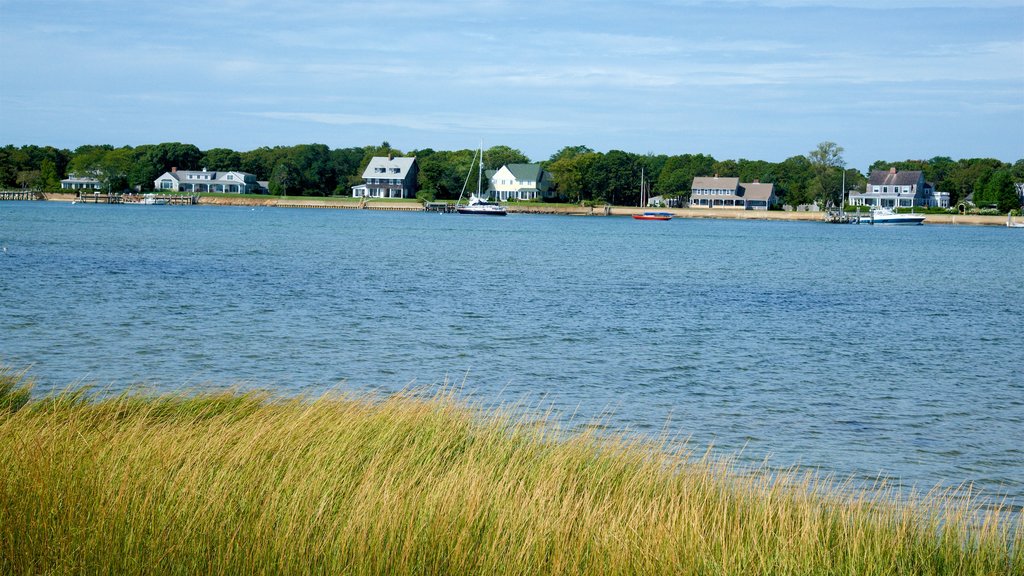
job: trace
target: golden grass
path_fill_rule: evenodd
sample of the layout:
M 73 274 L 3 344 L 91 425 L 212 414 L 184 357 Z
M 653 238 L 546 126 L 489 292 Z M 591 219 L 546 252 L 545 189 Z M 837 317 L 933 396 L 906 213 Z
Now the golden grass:
M 465 406 L 444 393 L 426 398 L 407 393 L 385 398 L 328 396 L 317 399 L 281 399 L 262 394 L 125 395 L 100 399 L 79 390 L 5 407 L 0 394 L 0 574 L 132 573 L 189 574 L 1021 574 L 1024 528 L 1000 510 L 982 511 L 959 495 L 937 494 L 917 499 L 853 491 L 796 471 L 774 477 L 766 471 L 747 473 L 707 457 L 696 458 L 672 443 L 565 433 L 554 423 Z M 8 396 L 22 388 L 23 375 L 0 370 L 0 389 Z

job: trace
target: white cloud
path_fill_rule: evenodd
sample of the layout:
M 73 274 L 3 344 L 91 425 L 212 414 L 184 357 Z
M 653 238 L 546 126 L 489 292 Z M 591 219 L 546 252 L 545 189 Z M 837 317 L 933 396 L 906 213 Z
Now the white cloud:
M 465 114 L 394 114 L 390 113 L 370 114 L 359 114 L 324 112 L 285 112 L 266 111 L 247 114 L 256 117 L 277 120 L 323 124 L 335 126 L 347 126 L 370 125 L 433 132 L 496 132 L 527 134 L 537 131 L 557 129 L 565 125 L 561 122 L 532 118 L 513 119 L 508 116 Z

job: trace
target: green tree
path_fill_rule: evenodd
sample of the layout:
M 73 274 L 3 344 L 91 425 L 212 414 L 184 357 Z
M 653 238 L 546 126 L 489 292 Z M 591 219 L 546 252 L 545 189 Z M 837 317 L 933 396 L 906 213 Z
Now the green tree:
M 210 170 L 221 171 L 232 171 L 241 170 L 241 155 L 237 152 L 233 150 L 225 148 L 213 148 L 205 152 L 200 161 L 201 166 Z
M 519 150 L 511 148 L 507 146 L 499 145 L 487 149 L 484 153 L 485 170 L 496 170 L 505 165 L 514 164 L 527 164 L 531 163 L 529 158 Z
M 274 169 L 268 184 L 269 192 L 274 195 L 283 196 L 287 196 L 289 187 L 291 186 L 293 179 L 293 169 L 287 162 L 280 162 Z
M 23 189 L 27 189 L 34 190 L 39 188 L 41 180 L 41 170 L 23 170 L 17 172 L 16 181 L 17 186 Z
M 594 190 L 590 183 L 595 179 L 594 172 L 601 155 L 583 146 L 564 148 L 549 161 L 546 169 L 552 173 L 556 190 L 560 196 L 573 203 L 594 199 Z
M 593 169 L 601 176 L 590 183 L 594 187 L 595 198 L 616 205 L 637 205 L 639 201 L 640 169 L 635 155 L 619 150 L 612 150 L 598 158 Z
M 44 192 L 58 192 L 60 189 L 60 178 L 57 172 L 56 166 L 52 160 L 46 158 L 41 162 L 40 175 L 41 187 Z
M 654 187 L 654 193 L 669 197 L 676 197 L 689 198 L 692 182 L 695 177 L 713 174 L 716 161 L 712 156 L 700 154 L 684 154 L 684 155 L 668 157 L 659 174 Z
M 822 207 L 837 206 L 842 202 L 841 179 L 841 169 L 846 165 L 841 155 L 845 149 L 833 142 L 827 141 L 818 144 L 816 148 L 807 154 L 813 173 L 813 179 L 811 183 L 811 195 L 818 201 Z
M 776 182 L 777 194 L 781 196 L 785 204 L 794 207 L 804 204 L 810 204 L 814 199 L 811 190 L 810 183 L 813 178 L 813 171 L 811 163 L 806 156 L 795 156 L 787 159 L 776 166 L 777 178 Z
M 996 172 L 989 178 L 986 187 L 986 198 L 991 202 L 996 204 L 998 210 L 1003 213 L 1008 213 L 1011 211 L 1016 210 L 1021 207 L 1020 198 L 1017 193 L 1012 170 L 1008 168 Z

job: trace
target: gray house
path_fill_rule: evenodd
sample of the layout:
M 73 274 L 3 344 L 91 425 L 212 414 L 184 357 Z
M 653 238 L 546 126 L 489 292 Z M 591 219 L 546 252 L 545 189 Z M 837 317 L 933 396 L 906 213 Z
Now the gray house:
M 166 172 L 154 181 L 154 189 L 158 191 L 174 191 L 195 193 L 204 192 L 231 193 L 246 193 L 255 194 L 263 191 L 253 174 L 236 171 L 221 172 L 204 169 L 200 171 L 180 170 L 172 167 L 171 172 Z
M 377 198 L 414 198 L 417 190 L 418 167 L 415 157 L 395 157 L 391 155 L 385 157 L 373 157 L 362 175 L 365 183 L 352 187 L 352 197 Z
M 856 206 L 896 208 L 901 207 L 949 207 L 949 192 L 936 192 L 932 184 L 925 181 L 923 173 L 919 171 L 899 171 L 891 167 L 888 171 L 880 170 L 871 171 L 865 192 L 850 192 L 849 203 Z
M 751 183 L 740 183 L 738 178 L 732 177 L 719 177 L 716 173 L 715 177 L 695 177 L 692 182 L 691 187 L 690 208 L 719 208 L 749 210 L 767 210 L 779 202 L 772 183 L 762 183 L 757 180 Z

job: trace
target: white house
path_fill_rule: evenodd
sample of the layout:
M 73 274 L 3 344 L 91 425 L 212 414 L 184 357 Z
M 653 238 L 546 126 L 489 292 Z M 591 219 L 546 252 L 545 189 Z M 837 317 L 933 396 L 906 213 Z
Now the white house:
M 154 189 L 158 191 L 172 191 L 196 193 L 207 192 L 251 194 L 263 192 L 254 175 L 246 172 L 234 171 L 221 172 L 204 169 L 200 171 L 180 170 L 172 167 L 171 172 L 166 172 L 154 181 Z
M 870 174 L 868 183 L 864 192 L 852 192 L 849 197 L 849 203 L 856 206 L 883 207 L 891 208 L 906 207 L 934 207 L 949 208 L 949 192 L 936 192 L 932 184 L 925 181 L 922 171 L 897 171 L 894 167 L 887 171 L 874 169 Z
M 415 157 L 395 157 L 391 155 L 385 157 L 373 157 L 361 176 L 365 183 L 352 187 L 354 197 L 385 198 L 414 198 L 417 190 L 418 165 Z
M 486 171 L 489 183 L 488 195 L 492 198 L 500 201 L 519 200 L 536 200 L 550 198 L 553 178 L 550 172 L 542 170 L 540 164 L 508 164 L 495 171 Z
M 740 183 L 738 178 L 732 177 L 719 177 L 716 173 L 715 177 L 695 177 L 692 182 L 691 187 L 690 208 L 721 208 L 747 210 L 767 210 L 779 202 L 772 183 L 762 183 L 756 179 L 753 183 Z
M 86 189 L 99 190 L 101 187 L 101 183 L 97 178 L 91 177 L 81 177 L 73 173 L 66 178 L 61 180 L 61 188 L 64 190 L 79 190 Z

